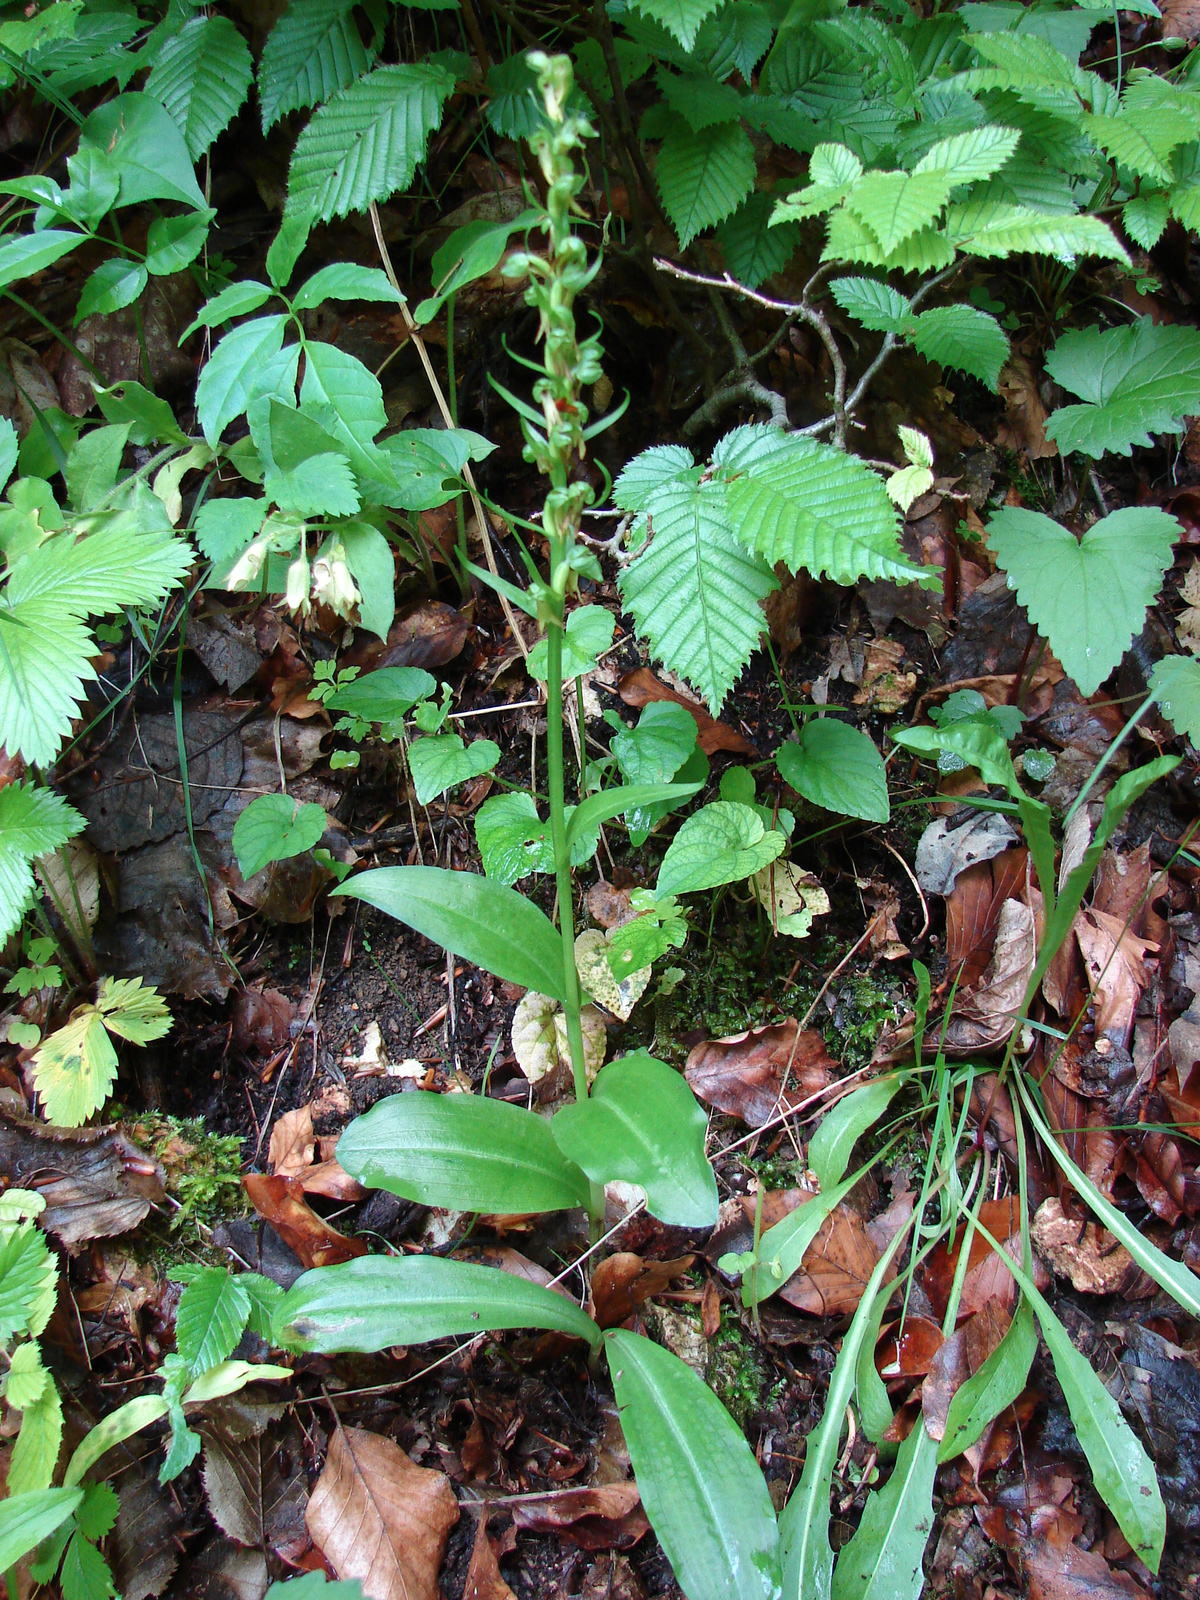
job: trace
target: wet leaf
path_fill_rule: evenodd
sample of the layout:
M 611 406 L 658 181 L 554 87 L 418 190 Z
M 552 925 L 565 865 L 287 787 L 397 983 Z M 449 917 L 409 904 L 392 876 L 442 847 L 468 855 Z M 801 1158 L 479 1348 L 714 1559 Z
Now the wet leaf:
M 636 1482 L 628 1481 L 592 1487 L 570 1489 L 522 1498 L 513 1508 L 513 1520 L 518 1529 L 542 1534 L 555 1533 L 584 1550 L 629 1549 L 651 1529 L 642 1505 Z
M 922 1424 L 917 1424 L 900 1447 L 890 1478 L 883 1488 L 869 1495 L 857 1531 L 838 1556 L 832 1583 L 831 1600 L 916 1600 L 924 1585 L 922 1558 L 933 1524 L 932 1494 L 937 1465 L 937 1446 Z
M 268 1161 L 273 1175 L 285 1177 L 302 1177 L 311 1166 L 316 1148 L 316 1137 L 314 1133 L 311 1106 L 307 1105 L 282 1114 L 273 1126 L 268 1147 Z
M 800 1032 L 794 1018 L 781 1023 L 697 1045 L 688 1056 L 684 1076 L 698 1098 L 726 1114 L 739 1116 L 752 1127 L 762 1126 L 781 1110 L 790 1109 L 825 1088 L 836 1068 L 818 1030 Z
M 1023 1391 L 1037 1346 L 1037 1333 L 1029 1302 L 1022 1296 L 1016 1313 L 999 1343 L 983 1362 L 954 1392 L 940 1422 L 940 1429 L 930 1426 L 933 1437 L 941 1435 L 938 1456 L 939 1461 L 947 1461 L 974 1445 L 988 1427 Z M 936 1407 L 932 1397 L 925 1413 L 928 1419 Z
M 497 1559 L 487 1535 L 487 1511 L 485 1503 L 479 1510 L 475 1538 L 464 1587 L 462 1600 L 517 1600 L 515 1596 L 501 1575 Z
M 591 1287 L 594 1317 L 601 1328 L 616 1326 L 633 1316 L 638 1306 L 669 1288 L 672 1282 L 687 1272 L 695 1258 L 689 1255 L 672 1261 L 645 1261 L 635 1253 L 619 1251 L 604 1259 L 593 1274 Z

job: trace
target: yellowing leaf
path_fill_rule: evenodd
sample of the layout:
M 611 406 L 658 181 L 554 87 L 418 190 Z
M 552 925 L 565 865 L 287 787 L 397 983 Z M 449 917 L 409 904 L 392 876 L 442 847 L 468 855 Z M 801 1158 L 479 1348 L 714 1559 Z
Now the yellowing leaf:
M 531 1083 L 536 1083 L 559 1065 L 570 1069 L 570 1054 L 565 1017 L 556 1000 L 530 990 L 522 999 L 514 1014 L 511 1032 L 513 1051 L 522 1072 Z M 584 1006 L 581 1014 L 586 1072 L 589 1082 L 596 1076 L 605 1059 L 607 1040 L 604 1024 L 594 1006 Z
M 795 938 L 808 937 L 814 917 L 828 914 L 831 908 L 828 895 L 813 875 L 803 871 L 790 862 L 775 861 L 755 875 L 751 881 L 755 896 L 769 913 L 776 932 Z
M 103 1105 L 115 1080 L 118 1062 L 109 1033 L 141 1045 L 163 1036 L 171 1027 L 171 1018 L 164 1001 L 152 987 L 144 987 L 141 979 L 103 979 L 94 1005 L 78 1006 L 66 1024 L 46 1039 L 33 1058 L 34 1084 L 51 1122 L 62 1127 L 78 1126 Z
M 647 987 L 652 975 L 652 967 L 646 966 L 631 972 L 618 982 L 611 968 L 609 957 L 612 944 L 608 935 L 598 930 L 586 930 L 577 936 L 575 943 L 575 960 L 583 988 L 599 1005 L 622 1021 L 626 1021 Z

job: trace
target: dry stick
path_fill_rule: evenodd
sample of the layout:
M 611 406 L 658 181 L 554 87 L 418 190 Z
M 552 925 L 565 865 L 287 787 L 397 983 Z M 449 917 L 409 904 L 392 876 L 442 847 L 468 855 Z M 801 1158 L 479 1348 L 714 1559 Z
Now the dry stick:
M 445 394 L 431 362 L 425 342 L 409 311 L 407 301 L 400 288 L 383 235 L 377 204 L 372 200 L 369 210 L 376 242 L 387 278 L 400 297 L 400 309 L 409 336 L 416 348 L 445 425 L 452 430 L 454 423 Z M 467 462 L 462 470 L 482 538 L 488 569 L 494 577 L 499 577 L 488 521 L 478 493 L 471 466 Z M 497 591 L 505 617 L 524 657 L 528 659 L 529 649 L 518 626 L 511 603 L 502 592 Z

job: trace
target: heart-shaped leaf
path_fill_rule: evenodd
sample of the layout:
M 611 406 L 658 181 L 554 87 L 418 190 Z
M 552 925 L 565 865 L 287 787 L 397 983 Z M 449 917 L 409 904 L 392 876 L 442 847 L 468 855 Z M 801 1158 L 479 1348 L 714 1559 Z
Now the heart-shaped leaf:
M 739 802 L 716 801 L 706 805 L 683 823 L 667 851 L 659 871 L 656 889 L 661 894 L 682 894 L 715 887 L 749 878 L 779 856 L 787 845 L 786 836 L 778 830 L 768 830 L 754 809 Z
M 807 720 L 797 740 L 784 742 L 776 752 L 776 763 L 784 781 L 808 800 L 834 813 L 885 823 L 890 817 L 885 768 L 877 747 L 866 733 L 832 717 Z
M 314 803 L 299 804 L 286 794 L 259 795 L 240 814 L 234 826 L 232 840 L 242 878 L 248 880 L 270 863 L 299 855 L 317 845 L 325 830 L 327 819 L 323 807 Z

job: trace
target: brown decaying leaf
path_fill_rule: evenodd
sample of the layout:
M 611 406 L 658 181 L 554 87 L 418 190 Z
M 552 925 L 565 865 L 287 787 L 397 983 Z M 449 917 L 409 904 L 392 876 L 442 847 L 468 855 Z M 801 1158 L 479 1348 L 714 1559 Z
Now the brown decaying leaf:
M 877 1347 L 875 1355 L 876 1366 L 882 1378 L 888 1382 L 900 1378 L 921 1377 L 929 1372 L 933 1361 L 944 1341 L 940 1325 L 931 1319 L 911 1314 Z
M 632 1316 L 639 1305 L 669 1288 L 670 1283 L 687 1272 L 695 1259 L 691 1254 L 671 1261 L 645 1261 L 635 1253 L 617 1252 L 600 1263 L 592 1278 L 592 1295 L 595 1319 L 601 1328 L 617 1326 Z
M 1111 1198 L 1122 1143 L 1108 1126 L 1104 1107 L 1084 1098 L 1066 1086 L 1052 1073 L 1047 1073 L 1041 1080 L 1043 1099 L 1051 1127 L 1059 1135 L 1068 1154 L 1107 1198 Z M 1060 1195 L 1064 1198 L 1072 1192 L 1068 1181 L 1060 1176 Z
M 1016 1284 L 1003 1259 L 1003 1252 L 1019 1261 L 1021 1252 L 1019 1202 L 1015 1196 L 982 1202 L 978 1221 L 1004 1249 L 999 1257 L 979 1230 L 973 1234 L 959 1310 L 960 1317 L 978 1311 L 992 1301 L 1009 1309 L 1016 1301 Z M 945 1315 L 963 1237 L 960 1230 L 952 1252 L 943 1242 L 930 1252 L 919 1272 L 919 1280 L 939 1318 Z M 1045 1268 L 1034 1258 L 1034 1281 L 1039 1290 L 1048 1287 L 1050 1280 Z
M 389 666 L 412 666 L 432 669 L 446 664 L 461 652 L 470 631 L 470 622 L 445 602 L 426 600 L 404 612 L 394 621 L 385 641 L 372 638 L 343 655 L 340 660 L 347 665 L 358 665 L 363 672 Z
M 475 1538 L 463 1592 L 463 1600 L 516 1600 L 513 1592 L 504 1580 L 500 1572 L 497 1557 L 487 1536 L 487 1511 L 483 1509 L 478 1518 Z
M 283 1177 L 301 1177 L 311 1165 L 316 1151 L 316 1139 L 310 1105 L 306 1105 L 280 1115 L 272 1129 L 268 1149 L 268 1161 L 272 1174 Z
M 61 1130 L 7 1111 L 0 1113 L 0 1170 L 11 1185 L 36 1190 L 46 1202 L 38 1222 L 73 1255 L 90 1240 L 122 1234 L 136 1228 L 149 1212 L 151 1204 L 165 1197 L 165 1173 L 163 1167 L 117 1128 Z
M 158 1484 L 156 1474 L 133 1467 L 119 1477 L 114 1485 L 119 1491 L 119 1509 L 116 1524 L 107 1547 L 117 1588 L 123 1600 L 143 1600 L 164 1593 L 178 1564 L 186 1522 L 177 1497 Z
M 601 879 L 588 890 L 586 901 L 589 915 L 602 929 L 609 930 L 622 926 L 637 915 L 632 906 L 630 889 L 617 887 L 608 881 Z
M 1157 952 L 1158 944 L 1143 939 L 1124 927 L 1124 921 L 1093 907 L 1076 918 L 1074 929 L 1084 960 L 1095 1003 L 1095 1031 L 1124 1048 L 1128 1046 L 1137 1004 L 1149 979 L 1145 958 L 1148 951 Z
M 1161 10 L 1162 15 L 1161 28 L 1163 38 L 1178 37 L 1192 43 L 1200 41 L 1200 0 L 1164 0 Z
M 416 1466 L 393 1440 L 356 1428 L 338 1428 L 331 1438 L 325 1464 L 307 1507 L 306 1522 L 311 1538 L 340 1579 L 359 1579 L 369 1600 L 434 1600 L 438 1593 L 437 1578 L 448 1534 L 459 1518 L 458 1504 L 445 1474 Z
M 861 1217 L 843 1202 L 837 1206 L 823 1224 L 803 1258 L 800 1268 L 780 1291 L 781 1297 L 797 1309 L 822 1317 L 843 1315 L 855 1311 L 881 1253 Z M 895 1275 L 894 1263 L 889 1277 Z
M 887 638 L 878 638 L 871 641 L 867 647 L 861 687 L 854 697 L 854 704 L 868 706 L 880 714 L 889 715 L 901 710 L 915 692 L 917 680 L 915 673 L 899 671 L 906 651 L 900 642 Z
M 782 1109 L 791 1108 L 826 1087 L 837 1066 L 825 1049 L 822 1035 L 813 1029 L 798 1034 L 798 1023 L 789 1017 L 785 1022 L 700 1044 L 689 1053 L 684 1076 L 698 1098 L 725 1113 L 741 1117 L 749 1126 L 761 1126 Z
M 953 1014 L 945 1030 L 945 1048 L 959 1054 L 993 1048 L 1004 1042 L 1012 1032 L 1035 961 L 1035 926 L 1033 910 L 1022 901 L 1008 899 L 1001 905 L 993 956 L 980 985 L 969 993 L 957 995 Z
M 710 1341 L 716 1337 L 721 1328 L 721 1311 L 720 1294 L 715 1281 L 711 1278 L 706 1280 L 702 1293 L 701 1306 L 701 1325 L 705 1338 Z
M 1093 1221 L 1080 1222 L 1066 1215 L 1059 1200 L 1051 1197 L 1042 1203 L 1033 1220 L 1032 1237 L 1039 1252 L 1059 1275 L 1069 1278 L 1077 1292 L 1103 1295 L 1118 1294 L 1128 1298 L 1144 1298 L 1155 1293 L 1153 1281 L 1139 1268 L 1127 1250 L 1105 1229 Z
M 1034 460 L 1057 456 L 1058 446 L 1047 438 L 1045 429 L 1048 413 L 1041 399 L 1036 374 L 1028 358 L 1014 351 L 1000 374 L 999 389 L 1006 407 L 1006 422 L 998 432 L 998 443 L 1013 449 L 1022 449 Z
M 247 1173 L 242 1180 L 248 1197 L 256 1212 L 274 1227 L 284 1241 L 308 1268 L 333 1264 L 366 1254 L 368 1246 L 364 1240 L 348 1238 L 331 1227 L 310 1208 L 305 1200 L 303 1186 L 300 1179 Z
M 242 1050 L 268 1056 L 287 1045 L 290 1037 L 290 1026 L 296 1015 L 296 1005 L 277 989 L 267 988 L 262 990 L 246 989 L 236 995 L 233 1008 L 233 1041 Z
M 343 1169 L 336 1159 L 327 1159 L 307 1168 L 301 1173 L 300 1180 L 305 1193 L 345 1203 L 351 1203 L 364 1199 L 369 1191 Z
M 981 977 L 992 957 L 1001 911 L 1007 899 L 1019 897 L 1023 887 L 1028 856 L 1024 846 L 1002 851 L 988 862 L 980 862 L 959 873 L 946 902 L 946 948 L 948 973 L 957 978 L 960 989 L 969 990 Z
M 1005 1541 L 1014 1570 L 1027 1583 L 1029 1600 L 1151 1600 L 1145 1589 L 1128 1573 L 1111 1567 L 1099 1548 L 1085 1549 L 1074 1540 L 1085 1531 L 1084 1518 L 1067 1507 L 1040 1506 L 1035 1516 L 1031 1537 L 1020 1529 L 1021 1511 L 1007 1513 L 1015 1524 L 1012 1538 Z
M 756 757 L 759 753 L 754 745 L 738 731 L 725 723 L 716 721 L 700 703 L 666 685 L 647 667 L 640 667 L 626 674 L 619 681 L 618 690 L 623 703 L 636 707 L 659 701 L 670 701 L 689 710 L 697 722 L 699 747 L 708 756 L 722 750 L 731 754 Z
M 279 1422 L 285 1407 L 277 1404 L 256 1404 L 240 1394 L 209 1404 L 196 1424 L 205 1444 L 203 1478 L 206 1498 L 215 1522 L 231 1538 L 242 1545 L 297 1552 L 308 1545 L 304 1519 L 308 1498 L 304 1459 L 304 1438 L 294 1418 Z
M 520 1530 L 542 1533 L 555 1532 L 584 1550 L 629 1549 L 649 1531 L 650 1524 L 642 1508 L 636 1483 L 627 1481 L 594 1487 L 555 1491 L 517 1501 L 513 1507 L 513 1520 Z

